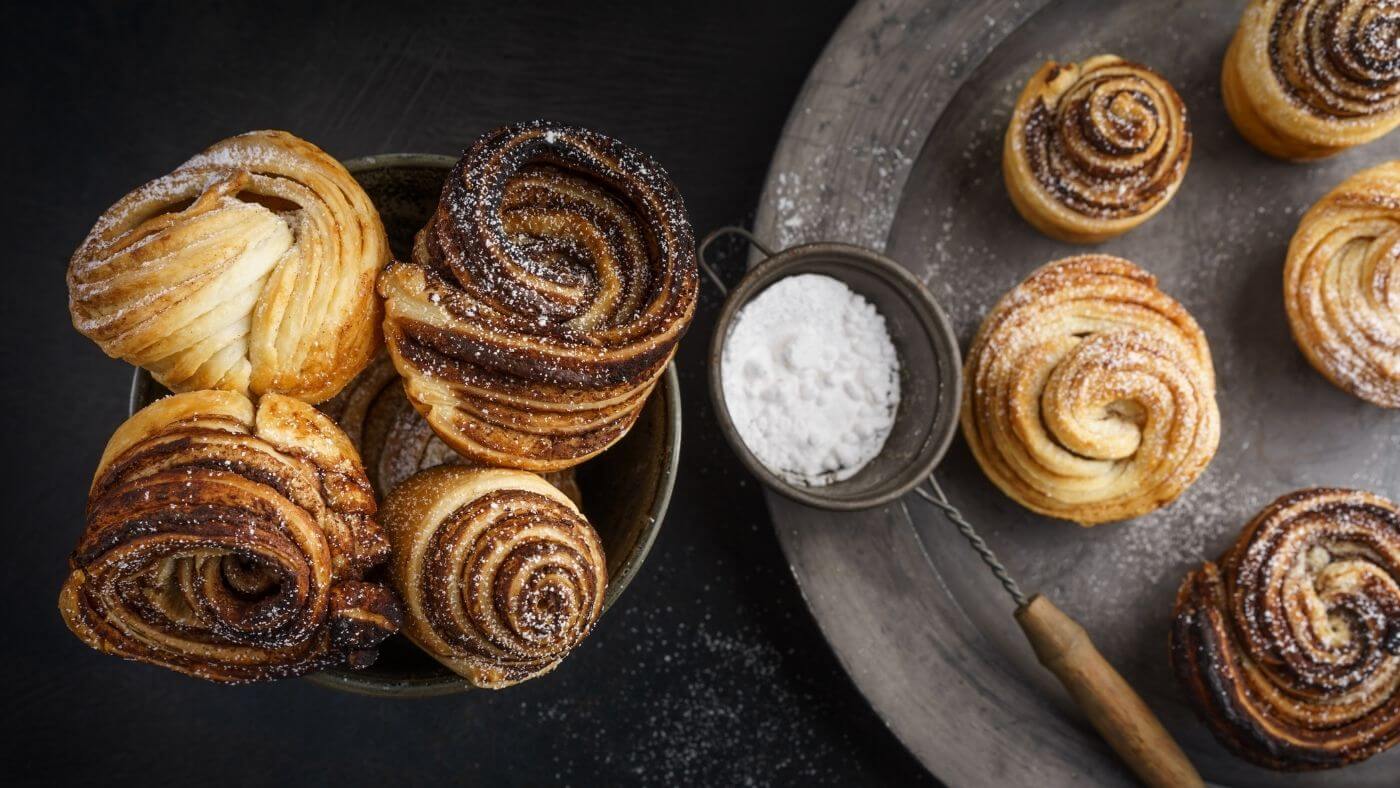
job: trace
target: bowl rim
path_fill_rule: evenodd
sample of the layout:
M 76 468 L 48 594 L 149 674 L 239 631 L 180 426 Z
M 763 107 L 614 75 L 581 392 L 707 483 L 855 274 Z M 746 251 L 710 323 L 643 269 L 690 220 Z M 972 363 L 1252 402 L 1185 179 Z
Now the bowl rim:
M 874 508 L 898 499 L 928 478 L 947 453 L 957 431 L 962 397 L 963 377 L 961 353 L 950 319 L 923 283 L 896 261 L 863 247 L 835 242 L 816 242 L 789 247 L 766 257 L 745 273 L 738 285 L 729 290 L 715 323 L 708 358 L 710 395 L 720 429 L 744 466 L 769 489 L 800 503 L 830 511 L 856 511 Z M 734 423 L 725 399 L 721 372 L 724 346 L 733 322 L 744 305 L 777 280 L 800 272 L 793 270 L 818 257 L 821 261 L 851 266 L 873 274 L 891 284 L 916 306 L 915 311 L 929 337 L 940 376 L 939 404 L 948 403 L 936 413 L 934 423 L 919 453 L 925 456 L 891 477 L 899 482 L 861 497 L 836 499 L 821 493 L 832 488 L 795 485 L 769 469 L 750 451 Z
M 648 397 L 659 396 L 664 407 L 662 445 L 660 456 L 661 469 L 648 513 L 648 520 L 615 576 L 610 577 L 605 591 L 601 618 L 621 597 L 626 588 L 635 579 L 653 547 L 672 499 L 679 466 L 683 418 L 680 384 L 676 366 L 673 360 L 667 365 L 658 387 Z M 475 689 L 466 679 L 444 668 L 442 674 L 429 678 L 408 678 L 400 680 L 372 679 L 348 670 L 322 670 L 301 677 L 312 683 L 332 689 L 376 697 L 419 698 L 455 694 Z M 354 158 L 342 163 L 351 174 L 386 169 L 417 167 L 450 170 L 456 163 L 456 157 L 439 154 L 407 153 L 386 153 Z M 128 395 L 128 418 L 154 400 L 152 389 L 156 384 L 148 370 L 138 367 L 134 371 Z
M 444 154 L 401 152 L 392 152 L 363 156 L 346 160 L 340 163 L 352 174 L 361 172 L 385 169 L 415 167 L 438 168 L 451 170 L 458 161 L 457 157 Z

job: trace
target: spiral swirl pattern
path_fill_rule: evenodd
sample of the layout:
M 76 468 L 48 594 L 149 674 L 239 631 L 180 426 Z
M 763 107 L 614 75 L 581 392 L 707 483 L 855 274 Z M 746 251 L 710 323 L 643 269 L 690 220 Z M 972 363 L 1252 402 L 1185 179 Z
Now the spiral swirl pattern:
M 1338 387 L 1382 407 L 1400 408 L 1400 162 L 1388 162 L 1353 175 L 1320 200 L 1303 217 L 1289 247 L 1284 276 L 1285 305 L 1295 340 L 1311 364 Z
M 407 395 L 437 433 L 459 453 L 481 464 L 546 471 L 572 466 L 605 449 L 627 433 L 693 317 L 698 284 L 693 236 L 680 196 L 662 169 L 649 157 L 601 134 L 544 121 L 508 126 L 484 135 L 460 160 L 445 184 L 437 212 L 417 238 L 411 261 L 393 263 L 379 280 L 387 309 L 385 332 L 395 365 L 404 376 Z
M 1254 763 L 1279 770 L 1306 770 L 1337 767 L 1373 756 L 1400 741 L 1400 508 L 1380 496 L 1353 490 L 1314 488 L 1287 494 L 1260 512 L 1217 563 L 1207 563 L 1187 576 L 1178 594 L 1171 637 L 1172 665 L 1191 703 L 1224 745 Z
M 502 688 L 549 672 L 585 638 L 600 615 L 607 581 L 606 561 L 598 535 L 567 497 L 534 474 L 502 469 L 470 469 L 444 466 L 421 472 L 398 487 L 385 504 L 384 521 L 395 552 L 390 572 L 407 608 L 406 633 L 421 648 L 479 688 Z
M 1038 513 L 1091 525 L 1140 516 L 1172 501 L 1204 471 L 1220 440 L 1211 355 L 1202 331 L 1182 306 L 1156 288 L 1155 278 L 1126 260 L 1103 255 L 1084 255 L 1046 264 L 1001 298 L 979 329 L 966 361 L 962 429 L 974 455 L 990 479 L 1011 498 Z
M 1222 71 L 1222 90 L 1229 113 L 1240 132 L 1260 150 L 1283 159 L 1311 159 L 1323 157 L 1382 136 L 1400 124 L 1400 3 L 1395 0 L 1253 0 L 1246 9 L 1226 55 Z
M 1004 145 L 1003 172 L 1012 201 L 1027 221 L 1050 236 L 1073 242 L 1095 242 L 1126 232 L 1159 211 L 1175 193 L 1188 167 L 1192 142 L 1185 106 L 1170 84 L 1150 69 L 1111 55 L 1101 55 L 1077 64 L 1046 63 L 1031 79 L 1017 101 Z
M 103 455 L 89 498 L 86 529 L 71 559 L 71 572 L 61 592 L 59 607 L 70 629 L 92 648 L 216 681 L 235 683 L 298 675 L 342 662 L 358 668 L 374 662 L 377 644 L 398 629 L 401 609 L 389 588 L 362 580 L 364 573 L 387 558 L 388 544 L 373 519 L 376 504 L 353 448 L 328 419 L 298 400 L 270 393 L 256 406 L 235 392 L 208 391 L 181 394 L 161 400 L 137 413 L 116 432 Z
M 343 166 L 319 148 L 283 131 L 255 131 L 220 141 L 170 173 L 128 194 L 103 215 L 71 260 L 68 273 L 70 309 L 75 327 L 112 355 L 149 370 L 158 381 L 173 391 L 224 389 L 255 396 L 274 391 L 314 403 L 332 396 L 368 363 L 379 345 L 380 306 L 374 292 L 375 280 L 390 256 L 384 228 L 369 198 Z

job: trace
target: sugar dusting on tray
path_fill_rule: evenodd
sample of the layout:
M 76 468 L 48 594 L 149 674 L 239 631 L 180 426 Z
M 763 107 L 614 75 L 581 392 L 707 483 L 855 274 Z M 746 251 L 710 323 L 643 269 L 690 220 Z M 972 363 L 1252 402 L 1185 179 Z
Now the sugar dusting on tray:
M 791 483 L 817 487 L 850 478 L 879 453 L 891 431 L 900 396 L 898 358 L 883 318 L 871 303 L 835 278 L 805 273 L 778 280 L 741 309 L 726 340 L 722 360 L 722 388 L 732 421 L 747 448 L 768 468 Z

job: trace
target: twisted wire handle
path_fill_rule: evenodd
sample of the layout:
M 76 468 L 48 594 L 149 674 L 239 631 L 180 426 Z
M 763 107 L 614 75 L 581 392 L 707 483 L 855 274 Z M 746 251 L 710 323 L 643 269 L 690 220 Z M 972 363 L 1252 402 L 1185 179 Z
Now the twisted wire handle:
M 1042 665 L 1056 676 L 1097 731 L 1139 779 L 1152 788 L 1176 788 L 1180 786 L 1202 787 L 1203 781 L 1183 751 L 1136 692 L 1098 651 L 1084 628 L 1039 593 L 1029 600 L 975 529 L 950 502 L 933 476 L 928 476 L 928 489 L 916 486 L 915 493 L 942 512 L 954 524 L 1017 603 L 1015 617 Z
M 957 528 L 1013 599 L 1019 609 L 1028 605 L 1028 600 L 1008 571 L 988 545 L 956 507 L 952 505 L 934 477 L 930 475 L 927 480 L 929 491 L 922 486 L 913 489 L 919 496 L 942 512 Z

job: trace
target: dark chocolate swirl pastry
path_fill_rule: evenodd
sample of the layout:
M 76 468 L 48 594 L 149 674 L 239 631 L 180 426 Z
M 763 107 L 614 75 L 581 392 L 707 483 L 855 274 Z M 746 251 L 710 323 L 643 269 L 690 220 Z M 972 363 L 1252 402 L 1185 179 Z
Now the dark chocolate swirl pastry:
M 1368 758 L 1400 742 L 1400 512 L 1394 503 L 1372 493 L 1316 487 L 1288 494 L 1261 511 L 1222 558 L 1189 574 L 1178 593 L 1171 639 L 1171 657 L 1175 672 L 1192 705 L 1223 744 L 1242 758 L 1269 768 L 1294 771 L 1338 767 Z
M 697 285 L 694 239 L 680 196 L 660 166 L 646 155 L 595 132 L 543 121 L 502 127 L 480 138 L 455 166 L 444 187 L 436 213 L 417 237 L 411 260 L 392 263 L 379 280 L 386 303 L 385 335 L 395 365 L 404 377 L 407 396 L 439 436 L 464 457 L 481 464 L 545 471 L 570 467 L 607 448 L 627 432 L 671 357 L 694 312 Z
M 112 436 L 101 461 L 89 497 L 86 529 L 71 559 L 71 571 L 60 594 L 59 607 L 71 631 L 93 648 L 210 680 L 235 683 L 295 676 L 343 662 L 358 668 L 373 663 L 378 643 L 397 630 L 402 613 L 389 588 L 362 580 L 365 572 L 386 559 L 389 545 L 373 519 L 376 504 L 353 447 L 327 418 L 299 400 L 269 393 L 256 406 L 235 392 L 199 391 L 164 398 L 134 415 Z
M 1279 158 L 1302 160 L 1321 158 L 1383 136 L 1400 124 L 1400 3 L 1393 0 L 1252 0 L 1247 7 L 1226 54 L 1222 70 L 1222 91 L 1227 110 L 1240 133 L 1259 150 Z
M 1031 79 L 1019 97 L 1003 145 L 1003 175 L 1015 207 L 1028 222 L 1049 236 L 1071 242 L 1098 242 L 1131 230 L 1162 209 L 1175 193 L 1185 175 L 1193 145 L 1185 107 L 1175 90 L 1164 78 L 1144 66 L 1110 55 L 1100 55 L 1076 64 L 1046 63 Z
M 405 633 L 423 650 L 479 688 L 501 688 L 550 672 L 588 634 L 601 613 L 607 581 L 606 561 L 598 535 L 569 498 L 536 475 L 520 471 L 442 466 L 421 472 L 399 486 L 386 500 L 383 520 L 393 547 L 391 575 L 405 602 Z

